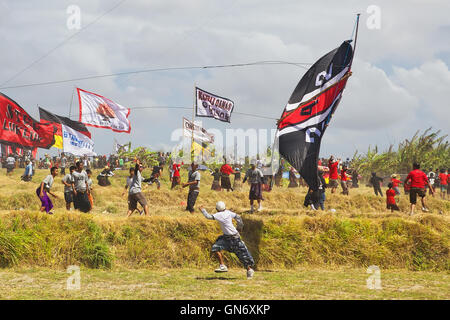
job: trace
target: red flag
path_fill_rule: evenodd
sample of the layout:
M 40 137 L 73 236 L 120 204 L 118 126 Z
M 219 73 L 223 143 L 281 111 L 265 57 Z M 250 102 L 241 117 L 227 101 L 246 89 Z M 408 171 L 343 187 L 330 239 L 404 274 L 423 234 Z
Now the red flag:
M 49 149 L 54 143 L 54 137 L 55 127 L 50 123 L 44 124 L 39 122 L 34 119 L 14 101 L 0 92 L 0 123 L 1 127 L 0 134 L 0 143 L 12 143 L 31 148 L 37 147 Z

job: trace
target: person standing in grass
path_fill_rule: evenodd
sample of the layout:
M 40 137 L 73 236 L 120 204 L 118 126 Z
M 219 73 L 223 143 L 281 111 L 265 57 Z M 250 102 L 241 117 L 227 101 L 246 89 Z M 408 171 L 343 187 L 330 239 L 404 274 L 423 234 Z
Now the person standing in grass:
M 226 160 L 225 162 L 220 169 L 221 177 L 221 188 L 224 189 L 226 189 L 228 193 L 230 190 L 233 191 L 233 189 L 231 185 L 230 175 L 235 173 L 231 166 L 226 163 Z
M 236 254 L 239 260 L 247 271 L 247 278 L 252 280 L 254 273 L 253 267 L 254 265 L 254 259 L 243 241 L 242 241 L 238 230 L 242 231 L 244 225 L 241 217 L 232 211 L 226 209 L 225 203 L 221 201 L 216 203 L 217 213 L 210 215 L 202 205 L 200 210 L 206 219 L 218 221 L 223 234 L 217 238 L 212 247 L 211 251 L 215 253 L 219 261 L 219 268 L 214 271 L 220 273 L 229 271 L 224 261 L 221 251 L 225 250 Z M 237 229 L 233 224 L 232 219 L 235 219 L 237 223 Z
M 332 155 L 329 160 L 328 162 L 329 174 L 329 186 L 331 189 L 331 193 L 335 193 L 336 190 L 338 186 L 338 181 L 339 177 L 338 173 L 339 159 L 335 160 L 334 156 Z
M 6 160 L 7 175 L 12 175 L 12 173 L 15 167 L 16 160 L 13 154 L 9 154 L 9 155 Z
M 241 189 L 242 184 L 241 181 L 241 172 L 239 167 L 236 167 L 234 171 L 234 175 L 233 190 L 236 191 L 240 191 Z
M 444 170 L 446 169 L 441 169 L 440 172 L 439 176 L 440 188 L 440 192 L 441 198 L 445 200 L 447 197 L 448 179 L 448 173 Z
M 172 170 L 173 171 L 172 182 L 171 189 L 172 189 L 178 185 L 180 184 L 181 180 L 180 173 L 180 169 L 181 165 L 176 163 L 173 163 Z
M 88 175 L 84 169 L 83 161 L 76 161 L 76 170 L 72 174 L 74 181 L 73 188 L 74 192 L 74 208 L 86 213 L 90 211 L 91 207 L 88 196 L 88 187 L 87 183 L 88 179 Z
M 376 173 L 377 172 L 372 172 L 372 176 L 369 181 L 370 184 L 372 184 L 376 196 L 379 194 L 382 198 L 383 196 L 383 194 L 381 190 L 381 184 L 383 180 L 383 178 L 377 176 Z
M 299 186 L 296 175 L 295 170 L 292 166 L 289 171 L 289 183 L 288 188 L 295 188 Z
M 129 188 L 128 203 L 128 209 L 127 218 L 137 209 L 137 204 L 140 203 L 144 210 L 146 216 L 148 216 L 148 207 L 146 199 L 142 192 L 142 181 L 143 183 L 142 171 L 144 170 L 144 166 L 141 164 L 139 159 L 137 159 L 136 164 L 134 170 L 134 174 Z
M 429 212 L 428 208 L 426 207 L 425 200 L 426 193 L 425 190 L 425 186 L 427 183 L 433 195 L 434 194 L 434 190 L 429 181 L 427 176 L 424 172 L 420 170 L 420 163 L 413 163 L 413 170 L 409 173 L 404 182 L 405 184 L 410 181 L 411 185 L 410 192 L 410 200 L 411 208 L 410 215 L 413 215 L 417 200 L 417 196 L 421 196 L 422 211 Z
M 342 192 L 343 195 L 349 195 L 349 193 L 347 183 L 348 177 L 346 173 L 347 171 L 347 166 L 344 165 L 342 168 L 340 176 L 341 182 L 341 186 L 343 191 Z
M 27 182 L 32 180 L 33 170 L 33 166 L 31 161 L 30 160 L 26 160 L 26 164 L 25 171 L 22 177 L 21 178 L 22 180 Z
M 262 211 L 262 206 L 261 201 L 264 200 L 262 194 L 262 182 L 263 174 L 260 169 L 257 169 L 255 164 L 252 164 L 250 169 L 247 170 L 246 175 L 243 181 L 244 184 L 247 179 L 249 179 L 251 186 L 250 185 L 249 197 L 251 209 L 250 207 L 250 213 L 254 213 L 254 207 L 253 204 L 255 199 L 258 203 L 258 211 Z
M 183 188 L 189 186 L 189 191 L 187 201 L 186 211 L 188 211 L 192 214 L 195 210 L 194 208 L 200 189 L 200 182 L 201 176 L 199 171 L 198 170 L 198 165 L 194 163 L 191 164 L 191 169 L 188 174 L 188 182 L 183 184 Z
M 387 209 L 390 210 L 391 210 L 391 212 L 395 211 L 399 211 L 399 209 L 396 203 L 396 201 L 395 197 L 397 193 L 393 187 L 393 183 L 392 182 L 388 184 L 388 190 L 386 191 L 387 203 Z
M 211 190 L 220 191 L 221 191 L 221 187 L 220 182 L 221 173 L 220 173 L 218 168 L 216 168 L 214 172 L 210 174 L 213 176 L 213 180 L 211 188 Z
M 67 158 L 64 153 L 61 154 L 60 165 L 60 169 L 61 167 L 60 171 L 61 175 L 65 175 L 65 169 L 67 165 Z
M 326 188 L 326 182 L 323 176 L 323 171 L 319 169 L 318 171 L 319 183 L 319 205 L 321 209 L 321 210 L 325 210 L 324 204 L 326 199 L 326 194 L 325 196 Z
M 65 175 L 62 180 L 62 182 L 64 186 L 64 197 L 66 205 L 66 209 L 69 210 L 71 209 L 71 204 L 73 201 L 74 196 L 73 195 L 73 190 L 74 180 L 73 175 L 72 175 L 76 168 L 75 166 L 70 166 L 69 171 L 69 173 L 65 174 Z
M 52 195 L 53 197 L 58 198 L 57 196 L 50 191 L 54 181 L 54 177 L 58 175 L 58 169 L 57 167 L 53 167 L 49 170 L 51 174 L 46 177 L 41 183 L 40 186 L 36 189 L 36 193 L 39 198 L 41 202 L 41 206 L 40 211 L 42 212 L 45 210 L 47 214 L 54 214 L 50 211 L 53 207 L 53 204 L 48 194 Z

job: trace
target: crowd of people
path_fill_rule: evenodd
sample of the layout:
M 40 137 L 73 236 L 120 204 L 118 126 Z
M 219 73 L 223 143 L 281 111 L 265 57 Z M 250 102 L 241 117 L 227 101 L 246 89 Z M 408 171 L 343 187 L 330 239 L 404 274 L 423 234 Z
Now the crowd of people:
M 187 196 L 186 211 L 195 213 L 195 205 L 200 193 L 201 171 L 208 171 L 213 178 L 211 190 L 232 192 L 241 190 L 243 184 L 247 182 L 250 186 L 248 197 L 250 209 L 249 213 L 262 210 L 263 192 L 271 192 L 272 184 L 282 188 L 283 173 L 288 169 L 289 189 L 306 185 L 293 167 L 288 167 L 282 160 L 279 169 L 272 178 L 271 171 L 264 167 L 261 161 L 251 162 L 242 180 L 241 171 L 247 166 L 228 164 L 225 160 L 222 165 L 212 170 L 203 165 L 192 163 L 188 166 L 187 181 L 182 184 L 180 170 L 186 166 L 182 163 L 175 163 L 168 154 L 158 153 L 157 164 L 152 167 L 150 177 L 144 178 L 142 173 L 146 166 L 138 159 L 134 159 L 134 167 L 130 167 L 123 194 L 128 193 L 128 217 L 137 211 L 141 214 L 149 215 L 149 207 L 142 189 L 144 183 L 155 184 L 159 190 L 161 186 L 160 179 L 167 164 L 172 190 L 178 186 L 189 189 Z M 52 192 L 54 181 L 59 174 L 63 175 L 64 197 L 67 210 L 71 210 L 72 202 L 74 208 L 86 213 L 91 211 L 94 204 L 93 193 L 92 169 L 103 169 L 97 177 L 98 185 L 106 187 L 111 184 L 108 178 L 114 176 L 115 169 L 125 169 L 124 165 L 128 160 L 112 155 L 108 157 L 102 156 L 92 158 L 84 157 L 77 159 L 72 156 L 62 154 L 51 159 L 47 155 L 39 161 L 38 168 L 43 166 L 50 169 L 50 174 L 43 179 L 35 191 L 41 203 L 40 210 L 52 214 L 53 204 L 50 196 L 57 198 L 56 194 Z M 403 185 L 405 194 L 409 194 L 410 206 L 409 214 L 414 215 L 418 197 L 420 198 L 422 211 L 427 212 L 426 198 L 427 194 L 434 196 L 437 188 L 442 199 L 447 199 L 450 192 L 450 176 L 447 170 L 441 169 L 438 174 L 429 169 L 428 175 L 421 170 L 419 163 L 413 163 L 413 169 L 402 181 L 400 175 L 394 174 L 387 177 L 380 177 L 374 171 L 368 180 L 368 185 L 372 186 L 376 196 L 384 197 L 382 189 L 383 183 L 387 181 L 386 198 L 386 209 L 392 211 L 400 211 L 397 198 L 401 193 L 399 186 Z M 325 210 L 326 192 L 336 193 L 340 186 L 342 195 L 349 196 L 351 188 L 358 188 L 361 177 L 356 170 L 351 168 L 351 162 L 331 157 L 327 159 L 320 159 L 317 166 L 319 186 L 317 190 L 308 188 L 303 205 L 314 210 Z M 205 208 L 200 207 L 202 214 L 208 219 L 213 219 L 218 221 L 224 233 L 216 241 L 212 248 L 220 262 L 217 272 L 226 272 L 227 268 L 224 263 L 220 251 L 227 250 L 235 253 L 246 268 L 248 278 L 253 276 L 253 258 L 244 243 L 240 239 L 238 230 L 243 220 L 235 213 L 228 210 L 223 202 L 216 203 L 217 213 L 210 215 Z M 26 155 L 18 162 L 24 164 L 24 173 L 21 180 L 31 181 L 36 168 L 36 161 Z M 18 165 L 17 158 L 10 154 L 3 162 L 9 175 Z M 238 223 L 237 229 L 231 224 L 234 218 Z M 232 184 L 231 177 L 235 176 Z

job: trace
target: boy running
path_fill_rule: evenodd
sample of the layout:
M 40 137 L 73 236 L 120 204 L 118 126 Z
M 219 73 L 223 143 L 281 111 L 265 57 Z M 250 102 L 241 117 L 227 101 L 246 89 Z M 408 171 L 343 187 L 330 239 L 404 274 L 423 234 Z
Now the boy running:
M 396 203 L 395 196 L 396 196 L 396 192 L 393 188 L 393 184 L 392 182 L 388 184 L 388 190 L 386 191 L 387 203 L 387 207 L 388 211 L 390 209 L 392 213 L 395 209 L 395 211 L 399 211 L 399 209 Z
M 66 204 L 66 209 L 69 210 L 71 209 L 71 204 L 73 201 L 73 188 L 74 180 L 73 175 L 72 175 L 76 168 L 75 166 L 71 166 L 69 170 L 70 172 L 63 177 L 62 182 L 64 186 L 64 197 Z
M 409 181 L 411 181 L 410 196 L 410 200 L 411 208 L 410 215 L 413 215 L 417 200 L 417 195 L 421 196 L 422 207 L 422 211 L 428 212 L 429 211 L 426 207 L 425 200 L 426 193 L 425 190 L 425 186 L 427 183 L 433 195 L 434 194 L 434 190 L 429 181 L 427 176 L 424 172 L 420 170 L 420 163 L 413 163 L 413 170 L 409 173 L 404 182 L 405 184 Z
M 58 198 L 55 194 L 53 194 L 50 190 L 53 184 L 55 175 L 58 175 L 58 169 L 57 167 L 53 167 L 49 170 L 51 174 L 46 177 L 41 183 L 39 187 L 36 189 L 36 193 L 39 198 L 41 202 L 41 206 L 40 210 L 41 212 L 45 210 L 48 214 L 54 214 L 50 211 L 53 207 L 53 204 L 48 194 L 52 195 L 53 197 Z
M 228 269 L 224 262 L 223 256 L 221 252 L 223 250 L 230 252 L 235 253 L 242 264 L 243 264 L 247 271 L 247 278 L 250 279 L 254 276 L 254 271 L 252 268 L 254 265 L 253 257 L 244 243 L 241 239 L 238 230 L 242 231 L 243 225 L 242 217 L 231 211 L 226 209 L 225 203 L 221 201 L 216 203 L 217 213 L 211 215 L 201 205 L 200 210 L 205 217 L 205 218 L 218 221 L 222 230 L 223 234 L 217 238 L 211 249 L 216 255 L 220 263 L 219 268 L 214 271 L 217 272 L 227 272 Z M 237 223 L 237 228 L 232 224 L 232 219 L 235 219 Z
M 143 181 L 142 172 L 144 168 L 141 164 L 139 159 L 137 159 L 136 164 L 134 170 L 134 174 L 131 183 L 129 187 L 128 204 L 128 209 L 127 218 L 137 209 L 137 203 L 140 203 L 144 210 L 146 216 L 148 216 L 148 207 L 147 202 L 142 192 L 142 188 L 141 186 Z

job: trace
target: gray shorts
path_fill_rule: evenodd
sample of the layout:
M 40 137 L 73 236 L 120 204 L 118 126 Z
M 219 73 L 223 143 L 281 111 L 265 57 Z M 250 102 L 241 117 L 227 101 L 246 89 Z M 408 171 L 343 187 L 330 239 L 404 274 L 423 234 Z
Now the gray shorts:
M 254 266 L 254 260 L 251 254 L 239 235 L 235 236 L 220 235 L 216 240 L 212 247 L 211 251 L 216 252 L 224 250 L 233 253 L 235 253 L 240 261 L 246 269 L 249 266 Z

